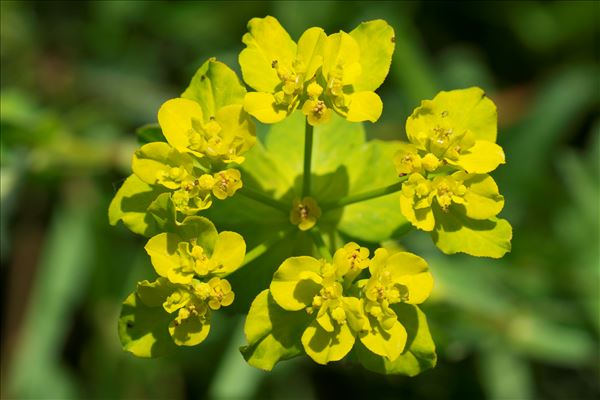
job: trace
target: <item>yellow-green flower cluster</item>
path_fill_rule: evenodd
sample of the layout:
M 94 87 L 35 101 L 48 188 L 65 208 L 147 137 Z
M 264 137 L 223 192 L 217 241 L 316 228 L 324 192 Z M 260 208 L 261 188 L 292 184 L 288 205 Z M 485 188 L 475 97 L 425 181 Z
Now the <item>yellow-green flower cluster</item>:
M 234 293 L 229 282 L 224 278 L 239 268 L 242 264 L 245 254 L 246 246 L 242 237 L 237 233 L 226 231 L 219 233 L 208 219 L 201 217 L 189 217 L 184 220 L 179 233 L 162 233 L 153 237 L 147 242 L 145 249 L 151 259 L 154 269 L 159 276 L 154 282 L 146 281 L 138 282 L 137 289 L 130 297 L 137 297 L 143 306 L 150 308 L 159 308 L 153 311 L 158 315 L 165 312 L 169 314 L 169 324 L 163 328 L 168 331 L 174 343 L 180 346 L 193 346 L 202 342 L 209 334 L 211 313 L 223 307 L 231 305 L 234 299 Z M 148 348 L 139 348 L 133 353 L 139 356 L 145 356 Z M 129 322 L 133 324 L 137 322 L 135 318 Z
M 235 191 L 242 187 L 241 175 L 239 170 L 233 168 L 225 169 L 211 173 L 210 168 L 204 169 L 196 154 L 192 153 L 181 152 L 167 143 L 161 142 L 152 142 L 143 146 L 135 152 L 132 163 L 132 170 L 139 179 L 150 185 L 159 185 L 171 193 L 171 199 L 177 211 L 184 215 L 194 215 L 200 211 L 209 208 L 212 204 L 212 196 L 222 200 L 233 195 Z
M 157 139 L 140 147 L 133 156 L 132 165 L 133 174 L 123 184 L 110 206 L 109 217 L 112 224 L 122 220 L 132 231 L 151 237 L 145 247 L 158 278 L 152 282 L 145 280 L 138 283 L 136 291 L 125 300 L 121 318 L 120 336 L 124 347 L 137 356 L 150 357 L 160 354 L 161 340 L 168 333 L 169 341 L 179 345 L 192 346 L 201 343 L 209 333 L 211 312 L 232 304 L 235 296 L 230 283 L 224 278 L 241 266 L 245 255 L 245 241 L 239 234 L 227 231 L 218 233 L 211 220 L 194 215 L 210 207 L 214 198 L 223 200 L 234 195 L 242 186 L 241 172 L 233 166 L 244 162 L 244 154 L 256 143 L 254 124 L 242 107 L 246 90 L 232 70 L 223 63 L 210 59 L 200 67 L 182 97 L 166 101 L 157 112 L 161 135 Z
M 400 207 L 403 214 L 416 228 L 433 233 L 437 245 L 445 252 L 452 253 L 459 251 L 478 256 L 500 257 L 510 248 L 506 246 L 510 239 L 510 227 L 506 221 L 495 219 L 504 206 L 504 198 L 499 193 L 497 185 L 489 173 L 505 162 L 504 151 L 496 144 L 497 124 L 496 107 L 480 88 L 473 87 L 468 89 L 441 92 L 432 100 L 424 100 L 406 121 L 406 132 L 410 143 L 404 143 L 395 155 L 394 162 L 399 176 L 408 176 L 401 189 Z M 480 238 L 482 232 L 490 233 L 487 242 Z
M 333 111 L 350 121 L 377 121 L 383 109 L 382 101 L 374 92 L 383 82 L 388 73 L 394 48 L 394 31 L 384 20 L 375 20 L 363 23 L 349 33 L 341 31 L 327 36 L 321 28 L 314 27 L 304 31 L 296 44 L 275 18 L 268 16 L 264 18 L 253 18 L 248 24 L 248 32 L 241 38 L 246 47 L 240 54 L 239 60 L 245 82 L 257 91 L 246 94 L 243 108 L 263 123 L 277 123 L 297 109 L 301 109 L 310 125 L 328 122 Z
M 394 31 L 383 19 L 364 22 L 349 33 L 342 31 L 329 35 L 316 26 L 305 31 L 296 43 L 274 17 L 250 19 L 239 61 L 245 83 L 256 91 L 249 92 L 230 68 L 212 58 L 202 65 L 181 97 L 167 100 L 158 110 L 159 133 L 134 153 L 131 174 L 116 194 L 108 211 L 111 224 L 121 221 L 133 231 L 150 238 L 145 247 L 157 276 L 154 281 L 142 280 L 124 302 L 119 327 L 122 347 L 139 357 L 155 357 L 171 346 L 194 346 L 204 341 L 209 333 L 212 313 L 233 303 L 235 295 L 226 277 L 243 265 L 247 246 L 241 235 L 228 231 L 218 233 L 211 220 L 195 215 L 212 206 L 214 198 L 224 201 L 242 187 L 242 174 L 237 167 L 249 157 L 243 168 L 255 187 L 241 191 L 249 199 L 271 207 L 277 216 L 261 212 L 234 198 L 224 212 L 211 214 L 218 221 L 254 230 L 254 220 L 271 229 L 282 221 L 282 210 L 302 233 L 282 239 L 294 246 L 280 246 L 276 240 L 285 230 L 257 245 L 246 258 L 249 263 L 273 247 L 292 249 L 296 256 L 285 259 L 276 270 L 268 287 L 253 300 L 244 327 L 248 345 L 239 349 L 250 364 L 269 371 L 278 362 L 304 353 L 321 365 L 340 360 L 350 354 L 368 369 L 388 374 L 399 373 L 413 376 L 436 364 L 435 347 L 424 315 L 417 306 L 429 297 L 434 283 L 425 260 L 411 253 L 378 248 L 374 253 L 354 242 L 337 249 L 331 258 L 325 240 L 335 249 L 340 232 L 372 243 L 381 242 L 410 224 L 431 234 L 436 245 L 446 253 L 464 252 L 475 256 L 502 257 L 510 248 L 511 228 L 507 221 L 496 218 L 505 203 L 490 173 L 505 161 L 503 149 L 496 144 L 497 120 L 495 104 L 478 88 L 441 92 L 432 100 L 423 101 L 405 123 L 409 143 L 401 143 L 393 159 L 402 183 L 391 184 L 395 178 L 391 164 L 380 188 L 375 184 L 365 193 L 351 186 L 372 176 L 373 161 L 390 160 L 397 141 L 365 146 L 361 134 L 333 158 L 331 150 L 337 147 L 337 132 L 347 133 L 348 122 L 378 121 L 384 107 L 376 91 L 388 74 L 395 43 Z M 389 195 L 400 188 L 400 213 L 391 214 L 395 221 L 374 237 L 355 234 L 379 223 L 388 215 L 385 211 L 349 232 L 343 229 L 344 220 L 369 219 L 369 205 L 394 203 L 369 203 L 353 213 L 331 213 L 344 206 Z M 296 111 L 306 129 L 304 164 L 297 162 L 287 144 L 298 142 L 285 136 L 296 117 L 291 118 L 266 136 L 265 144 L 246 154 L 257 142 L 251 116 L 267 124 L 280 122 Z M 261 289 L 250 284 L 237 297 L 256 294 Z M 316 148 L 327 153 L 318 156 L 312 169 L 313 134 Z M 291 200 L 301 180 L 303 197 Z M 343 158 L 359 157 L 364 162 L 355 166 Z M 276 147 L 268 142 L 277 133 L 281 141 Z M 270 179 L 282 181 L 272 194 Z M 313 130 L 313 126 L 332 120 L 331 124 Z M 324 157 L 331 166 L 320 172 Z M 284 175 L 267 175 L 275 167 Z M 327 260 L 312 257 L 318 250 Z M 318 136 L 328 132 L 329 143 Z M 304 165 L 302 177 L 294 168 Z M 321 230 L 329 233 L 324 241 Z
M 284 261 L 274 274 L 269 291 L 277 306 L 286 311 L 299 313 L 298 319 L 304 314 L 308 315 L 300 340 L 305 353 L 320 365 L 339 360 L 348 354 L 358 340 L 372 353 L 389 361 L 395 361 L 404 351 L 407 340 L 407 334 L 394 309 L 398 303 L 421 304 L 429 295 L 434 284 L 426 262 L 422 258 L 407 252 L 390 253 L 383 248 L 377 249 L 373 257 L 369 257 L 369 250 L 352 242 L 337 250 L 331 263 L 308 256 L 292 257 Z M 257 326 L 264 322 L 257 316 L 264 312 L 262 303 L 257 299 L 250 310 L 245 328 L 250 344 L 254 341 L 253 332 L 261 329 Z
M 191 216 L 210 207 L 214 198 L 223 200 L 234 195 L 242 186 L 241 172 L 234 167 L 244 161 L 244 154 L 256 143 L 254 123 L 242 107 L 246 90 L 234 72 L 224 64 L 210 58 L 199 69 L 181 98 L 170 99 L 160 107 L 157 118 L 164 140 L 147 143 L 139 148 L 133 155 L 132 164 L 133 175 L 121 188 L 111 206 L 111 223 L 115 223 L 121 218 L 133 231 L 147 235 L 147 223 L 141 223 L 123 202 L 124 195 L 139 192 L 152 192 L 155 198 L 164 193 L 168 193 L 168 200 L 174 210 L 177 223 L 187 216 Z

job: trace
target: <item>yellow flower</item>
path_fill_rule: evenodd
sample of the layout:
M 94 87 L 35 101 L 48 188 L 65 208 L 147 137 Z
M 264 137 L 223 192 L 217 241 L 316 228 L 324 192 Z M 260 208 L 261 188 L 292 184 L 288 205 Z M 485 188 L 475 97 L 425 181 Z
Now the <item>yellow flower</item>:
M 472 88 L 439 93 L 433 100 L 426 100 L 422 102 L 420 107 L 416 108 L 406 123 L 406 132 L 409 139 L 420 151 L 433 154 L 437 159 L 470 173 L 489 173 L 506 161 L 502 148 L 495 143 L 497 132 L 497 116 L 496 107 L 480 88 Z
M 234 104 L 225 106 L 217 110 L 215 115 L 208 116 L 203 113 L 201 105 L 195 101 L 183 98 L 170 99 L 162 105 L 158 113 L 158 120 L 167 141 L 180 152 L 187 152 L 199 157 L 206 157 L 227 163 L 232 162 L 240 163 L 244 161 L 243 154 L 255 144 L 255 128 L 240 104 Z
M 239 58 L 245 82 L 258 92 L 247 93 L 244 102 L 244 109 L 263 123 L 278 123 L 299 107 L 307 117 L 309 124 L 314 125 L 329 122 L 332 110 L 350 121 L 376 121 L 381 114 L 383 107 L 381 100 L 374 92 L 382 83 L 388 73 L 394 48 L 394 31 L 384 20 L 375 20 L 364 23 L 349 33 L 341 32 L 326 36 L 321 28 L 311 28 L 304 32 L 296 44 L 275 18 L 268 16 L 264 18 L 253 18 L 248 25 L 249 32 L 242 39 L 246 46 Z
M 311 229 L 316 223 L 321 214 L 321 210 L 316 201 L 310 197 L 305 197 L 302 199 L 295 199 L 290 214 L 290 222 L 295 225 L 298 225 L 298 229 L 305 231 Z
M 298 107 L 304 90 L 304 85 L 314 77 L 322 62 L 322 47 L 326 36 L 321 28 L 310 28 L 303 33 L 296 44 L 285 30 L 275 18 L 268 16 L 264 18 L 254 18 L 248 22 L 248 32 L 243 36 L 242 40 L 246 47 L 240 54 L 239 59 L 243 77 L 246 83 L 258 92 L 247 93 L 244 102 L 244 109 L 263 123 L 273 123 L 281 121 Z

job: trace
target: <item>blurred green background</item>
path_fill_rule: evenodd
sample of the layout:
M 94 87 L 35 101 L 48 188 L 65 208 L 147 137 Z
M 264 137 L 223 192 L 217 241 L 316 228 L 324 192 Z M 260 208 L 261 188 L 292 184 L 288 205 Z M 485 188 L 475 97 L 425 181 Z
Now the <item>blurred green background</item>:
M 262 2 L 0 2 L 1 12 L 1 263 L 2 297 L 1 398 L 101 398 L 329 399 L 336 398 L 391 399 L 599 399 L 600 267 L 599 263 L 600 57 L 600 3 L 596 2 Z M 415 378 L 378 376 L 347 362 L 320 368 L 304 357 L 280 364 L 270 374 L 247 367 L 236 349 L 243 341 L 241 316 L 221 316 L 206 342 L 199 347 L 159 360 L 138 360 L 121 350 L 116 327 L 120 304 L 138 280 L 153 276 L 141 239 L 122 227 L 108 227 L 106 207 L 129 170 L 130 157 L 136 145 L 135 128 L 154 120 L 160 103 L 181 93 L 202 61 L 214 55 L 239 71 L 237 58 L 248 19 L 269 14 L 277 17 L 296 40 L 306 27 L 321 26 L 328 32 L 353 29 L 360 21 L 384 17 L 396 30 L 396 50 L 390 74 L 380 91 L 386 108 L 380 123 L 366 126 L 370 137 L 402 139 L 404 121 L 414 107 L 440 90 L 477 86 L 483 87 L 499 108 L 499 141 L 507 153 L 507 164 L 494 174 L 507 201 L 502 215 L 514 224 L 513 252 L 500 261 L 440 254 L 425 233 L 413 232 L 401 243 L 429 260 L 436 282 L 435 294 L 424 306 L 438 350 L 439 366 Z

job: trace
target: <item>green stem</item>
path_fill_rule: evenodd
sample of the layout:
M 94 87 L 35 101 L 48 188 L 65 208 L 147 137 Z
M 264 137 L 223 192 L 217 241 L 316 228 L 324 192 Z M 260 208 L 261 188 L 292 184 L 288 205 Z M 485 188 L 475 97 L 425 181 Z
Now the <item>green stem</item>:
M 236 192 L 246 197 L 281 211 L 288 215 L 292 206 L 272 198 L 259 191 L 247 187 L 243 187 Z
M 253 248 L 253 249 L 246 253 L 243 264 L 241 265 L 246 265 L 253 261 L 264 254 L 266 252 L 274 245 L 287 236 L 288 233 L 292 231 L 292 229 L 288 229 L 277 232 L 277 234 L 269 238 L 269 239 Z
M 329 250 L 322 237 L 320 230 L 316 227 L 315 227 L 308 231 L 312 238 L 314 243 L 318 250 L 321 256 L 328 261 L 332 261 L 332 256 Z
M 403 182 L 408 178 L 405 176 L 400 178 L 401 180 L 391 185 L 375 189 L 369 191 L 348 196 L 329 203 L 325 203 L 320 206 L 323 212 L 343 207 L 352 204 L 376 198 L 400 191 L 402 187 Z
M 309 124 L 307 118 L 305 125 L 305 135 L 304 158 L 303 183 L 302 190 L 302 197 L 310 196 L 311 190 L 311 165 L 312 159 L 313 135 L 313 126 Z

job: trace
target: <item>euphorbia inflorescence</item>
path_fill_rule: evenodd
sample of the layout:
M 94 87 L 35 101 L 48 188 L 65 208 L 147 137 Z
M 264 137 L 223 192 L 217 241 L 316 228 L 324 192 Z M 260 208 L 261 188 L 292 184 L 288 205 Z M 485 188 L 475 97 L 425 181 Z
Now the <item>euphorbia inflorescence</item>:
M 496 144 L 496 108 L 479 87 L 440 93 L 432 100 L 423 101 L 406 122 L 408 142 L 365 141 L 360 121 L 378 121 L 384 105 L 375 91 L 388 75 L 395 44 L 394 30 L 383 20 L 366 21 L 350 32 L 325 33 L 320 27 L 308 28 L 296 43 L 274 17 L 251 19 L 239 59 L 244 82 L 255 91 L 248 92 L 233 70 L 213 58 L 202 64 L 181 96 L 166 101 L 159 109 L 151 140 L 133 154 L 132 171 L 109 206 L 110 224 L 122 221 L 130 230 L 149 238 L 145 248 L 157 277 L 141 281 L 123 303 L 119 331 L 124 348 L 138 357 L 155 357 L 177 346 L 198 346 L 209 336 L 212 314 L 233 308 L 248 312 L 244 328 L 248 344 L 240 349 L 249 364 L 270 371 L 276 363 L 304 353 L 320 365 L 350 357 L 376 373 L 415 375 L 435 365 L 436 353 L 425 317 L 419 307 L 431 294 L 434 282 L 426 261 L 413 253 L 379 245 L 408 232 L 411 226 L 431 233 L 434 243 L 445 253 L 463 252 L 477 256 L 500 257 L 510 248 L 511 228 L 507 221 L 496 218 L 505 202 L 489 173 L 505 161 L 502 148 Z M 274 124 L 267 132 L 255 129 L 254 117 L 262 124 Z M 298 146 L 303 136 L 304 155 Z M 254 244 L 246 254 L 246 242 Z
M 388 71 L 393 50 L 393 29 L 382 20 L 371 21 L 363 24 L 348 34 L 342 31 L 327 36 L 321 28 L 310 28 L 303 33 L 296 44 L 275 18 L 269 17 L 255 18 L 248 23 L 249 32 L 242 38 L 247 47 L 241 53 L 239 59 L 245 83 L 258 91 L 247 95 L 244 104 L 245 109 L 260 121 L 266 123 L 279 122 L 299 107 L 306 116 L 309 124 L 316 125 L 330 120 L 332 110 L 350 121 L 356 122 L 367 121 L 375 122 L 381 114 L 383 107 L 381 100 L 374 92 L 383 82 Z M 389 40 L 388 46 L 378 44 L 372 46 L 372 40 Z
M 497 132 L 497 116 L 495 104 L 478 87 L 439 93 L 433 100 L 425 100 L 406 121 L 406 132 L 411 143 L 404 143 L 395 156 L 394 162 L 399 175 L 408 177 L 401 190 L 400 203 L 402 214 L 418 229 L 431 232 L 438 247 L 447 253 L 463 252 L 476 256 L 501 257 L 510 249 L 511 229 L 507 221 L 495 218 L 504 206 L 504 198 L 499 193 L 497 185 L 489 173 L 505 162 L 505 156 L 501 147 L 495 143 Z M 488 224 L 487 234 L 492 240 L 483 239 L 470 227 Z
M 383 248 L 377 249 L 373 258 L 368 258 L 369 250 L 352 242 L 337 250 L 331 263 L 306 256 L 288 258 L 275 272 L 269 291 L 276 304 L 286 311 L 305 313 L 309 316 L 306 326 L 300 338 L 305 352 L 318 363 L 323 364 L 341 359 L 349 353 L 357 339 L 375 355 L 384 357 L 391 362 L 396 361 L 406 346 L 407 334 L 393 307 L 396 303 L 420 304 L 428 297 L 433 285 L 432 277 L 424 260 L 410 253 L 402 252 L 391 255 Z M 253 317 L 262 311 L 260 300 L 252 306 L 246 323 L 248 332 L 256 322 Z M 370 277 L 357 280 L 363 271 L 369 271 Z

